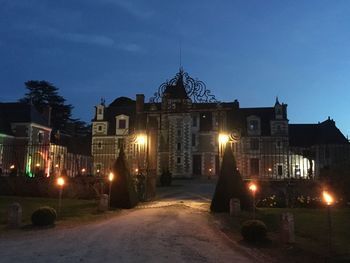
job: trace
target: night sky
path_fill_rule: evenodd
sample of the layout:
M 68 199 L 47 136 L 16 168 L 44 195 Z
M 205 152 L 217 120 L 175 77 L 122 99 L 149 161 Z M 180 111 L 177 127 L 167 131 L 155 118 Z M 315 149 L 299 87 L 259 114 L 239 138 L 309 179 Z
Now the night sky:
M 330 116 L 345 135 L 350 134 L 350 13 L 350 1 L 323 1 L 319 0 L 279 1 L 260 0 L 224 1 L 182 1 L 146 0 L 142 1 L 120 0 L 68 0 L 64 1 L 16 0 L 0 0 L 0 101 L 5 102 L 17 100 L 25 93 L 24 82 L 28 80 L 46 80 L 56 85 L 68 102 L 74 105 L 74 116 L 90 122 L 94 107 L 103 96 L 108 104 L 118 96 L 128 96 L 134 98 L 136 93 L 144 93 L 147 99 L 154 93 L 162 82 L 173 77 L 179 69 L 181 44 L 183 68 L 193 77 L 202 80 L 218 99 L 224 101 L 239 100 L 242 107 L 262 107 L 273 106 L 277 95 L 281 102 L 287 103 L 290 123 L 316 123 Z

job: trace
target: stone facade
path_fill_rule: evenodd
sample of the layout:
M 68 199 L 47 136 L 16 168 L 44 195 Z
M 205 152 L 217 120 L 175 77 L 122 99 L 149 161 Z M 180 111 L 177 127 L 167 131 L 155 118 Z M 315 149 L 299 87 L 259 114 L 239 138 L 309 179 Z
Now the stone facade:
M 237 163 L 237 167 L 245 179 L 283 179 L 295 177 L 300 178 L 313 178 L 319 170 L 319 150 L 330 144 L 326 141 L 315 141 L 313 145 L 306 146 L 300 145 L 301 139 L 296 138 L 295 129 L 292 125 L 292 136 L 289 131 L 291 126 L 287 117 L 287 105 L 276 101 L 272 107 L 254 108 L 241 108 L 238 101 L 228 102 L 218 102 L 202 82 L 191 78 L 181 68 L 179 72 L 173 79 L 160 85 L 158 92 L 146 104 L 143 93 L 136 95 L 136 100 L 123 97 L 115 99 L 108 107 L 104 102 L 96 106 L 96 113 L 93 122 L 92 147 L 95 174 L 107 174 L 118 155 L 120 147 L 124 147 L 129 163 L 131 173 L 141 172 L 159 175 L 168 170 L 176 177 L 189 178 L 200 176 L 210 177 L 218 174 L 222 155 L 225 144 L 218 141 L 219 135 L 225 135 L 228 141 L 232 146 Z M 349 142 L 331 122 L 330 127 L 327 131 L 329 139 L 336 134 L 337 139 L 334 144 L 349 149 Z M 317 148 L 317 154 L 307 155 L 304 150 L 310 148 L 312 152 Z

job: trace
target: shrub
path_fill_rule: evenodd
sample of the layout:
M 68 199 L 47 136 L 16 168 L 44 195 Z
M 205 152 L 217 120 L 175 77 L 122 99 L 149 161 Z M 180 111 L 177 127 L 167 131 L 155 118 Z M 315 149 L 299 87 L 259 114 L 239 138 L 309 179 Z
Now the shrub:
M 33 212 L 32 217 L 31 215 L 32 224 L 36 226 L 44 226 L 53 225 L 57 217 L 57 214 L 54 208 L 48 207 L 42 207 Z
M 241 234 L 244 239 L 245 240 L 249 242 L 260 242 L 266 240 L 267 228 L 264 222 L 263 222 L 259 220 L 248 220 L 243 223 L 243 224 L 241 228 Z
M 240 200 L 241 208 L 244 210 L 248 210 L 251 206 L 252 202 L 248 194 L 247 189 L 237 168 L 235 159 L 230 144 L 227 144 L 224 153 L 219 176 L 213 198 L 211 204 L 210 209 L 212 212 L 221 213 L 229 212 L 230 206 L 230 198 L 236 198 Z

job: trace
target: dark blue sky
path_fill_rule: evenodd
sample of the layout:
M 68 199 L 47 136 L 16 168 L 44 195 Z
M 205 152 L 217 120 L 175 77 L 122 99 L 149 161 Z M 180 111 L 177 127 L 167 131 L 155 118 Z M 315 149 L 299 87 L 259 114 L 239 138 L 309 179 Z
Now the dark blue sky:
M 0 101 L 15 101 L 24 94 L 24 81 L 29 80 L 47 80 L 55 84 L 67 101 L 75 106 L 74 116 L 89 121 L 93 115 L 93 108 L 103 96 L 108 103 L 118 96 L 134 97 L 134 93 L 144 93 L 148 99 L 162 82 L 172 77 L 178 71 L 180 41 L 182 48 L 182 65 L 190 75 L 205 82 L 219 100 L 228 101 L 239 100 L 242 107 L 273 106 L 276 95 L 288 105 L 290 123 L 305 123 L 322 121 L 331 116 L 345 135 L 350 133 L 350 12 L 350 1 L 303 0 L 295 1 L 246 1 L 218 1 L 110 0 L 79 0 L 55 1 L 33 0 L 0 0 Z

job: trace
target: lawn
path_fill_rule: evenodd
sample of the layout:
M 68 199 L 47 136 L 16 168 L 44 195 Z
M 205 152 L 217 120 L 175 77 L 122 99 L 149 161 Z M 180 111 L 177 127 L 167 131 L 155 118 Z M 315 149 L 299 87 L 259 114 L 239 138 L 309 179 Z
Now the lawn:
M 58 199 L 45 198 L 23 197 L 10 197 L 0 196 L 0 228 L 4 228 L 6 224 L 6 220 L 7 206 L 13 202 L 17 202 L 21 204 L 22 208 L 22 221 L 24 225 L 31 224 L 31 214 L 38 208 L 42 206 L 51 206 L 57 210 L 58 204 Z M 96 211 L 97 205 L 96 200 L 88 200 L 66 199 L 62 199 L 62 205 L 61 212 L 59 216 L 59 221 L 76 220 L 87 220 L 96 217 L 97 213 Z
M 298 245 L 310 251 L 320 254 L 324 254 L 328 252 L 327 242 L 328 234 L 327 213 L 326 209 L 301 209 L 259 208 L 257 213 L 257 217 L 266 223 L 269 231 L 276 232 L 278 231 L 280 213 L 286 212 L 290 212 L 294 214 L 295 227 L 296 241 Z M 350 258 L 350 208 L 344 208 L 342 209 L 332 209 L 332 237 L 334 254 L 343 257 Z

